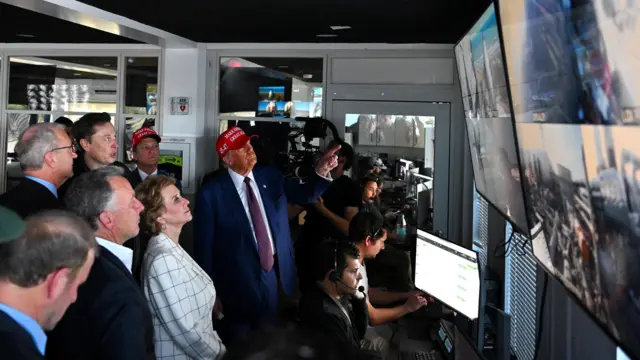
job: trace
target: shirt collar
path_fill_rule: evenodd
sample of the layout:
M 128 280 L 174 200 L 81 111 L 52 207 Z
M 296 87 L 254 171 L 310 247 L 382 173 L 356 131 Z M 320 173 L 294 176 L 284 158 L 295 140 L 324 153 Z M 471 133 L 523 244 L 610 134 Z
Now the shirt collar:
M 36 177 L 30 176 L 25 176 L 25 177 L 42 185 L 46 188 L 57 198 L 58 198 L 58 194 L 57 189 L 53 184 L 45 180 Z
M 158 173 L 158 168 L 157 168 L 150 174 L 148 174 L 143 171 L 138 167 L 137 170 L 142 180 L 145 180 L 148 176 L 157 175 Z
M 0 311 L 4 312 L 26 330 L 32 337 L 34 342 L 40 353 L 44 356 L 47 342 L 47 337 L 41 326 L 32 318 L 24 313 L 9 306 L 4 304 L 0 304 Z
M 96 236 L 96 240 L 100 246 L 102 246 L 112 253 L 115 256 L 124 264 L 126 268 L 130 271 L 132 270 L 133 252 L 132 250 L 128 248 L 105 239 Z
M 237 190 L 238 189 L 242 189 L 241 185 L 242 186 L 244 182 L 245 177 L 237 173 L 230 169 L 228 169 L 229 173 L 234 184 Z M 255 185 L 255 179 L 252 171 L 247 175 L 251 180 Z

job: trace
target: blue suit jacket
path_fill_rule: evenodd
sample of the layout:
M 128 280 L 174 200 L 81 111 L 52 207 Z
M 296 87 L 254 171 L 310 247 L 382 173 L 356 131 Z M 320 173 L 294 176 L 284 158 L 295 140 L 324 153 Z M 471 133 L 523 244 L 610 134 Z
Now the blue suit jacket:
M 254 323 L 274 315 L 277 309 L 278 285 L 275 268 L 268 272 L 261 269 L 256 241 L 248 217 L 229 173 L 226 172 L 203 185 L 197 196 L 194 220 L 195 230 L 195 260 L 211 277 L 223 304 L 225 317 L 229 321 L 243 323 Z M 296 181 L 286 179 L 277 169 L 269 167 L 255 167 L 252 172 L 259 189 L 269 223 L 278 259 L 278 269 L 283 290 L 289 295 L 293 294 L 296 284 L 296 270 L 293 255 L 287 208 L 287 203 L 307 204 L 315 201 L 331 183 L 314 173 L 305 184 L 300 184 Z

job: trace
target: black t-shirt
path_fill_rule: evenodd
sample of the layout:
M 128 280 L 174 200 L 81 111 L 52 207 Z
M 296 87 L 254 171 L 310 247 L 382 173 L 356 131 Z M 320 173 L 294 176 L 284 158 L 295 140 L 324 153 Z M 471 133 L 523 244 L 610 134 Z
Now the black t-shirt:
M 345 208 L 350 207 L 358 208 L 361 203 L 361 197 L 360 190 L 356 183 L 347 176 L 343 175 L 333 181 L 327 190 L 322 195 L 324 206 L 338 216 L 345 217 Z M 317 212 L 314 205 L 310 205 L 306 207 L 307 213 L 302 231 L 303 236 L 307 239 L 312 238 L 318 240 L 322 240 L 328 237 L 337 239 L 345 236 L 335 227 L 331 221 L 321 214 Z

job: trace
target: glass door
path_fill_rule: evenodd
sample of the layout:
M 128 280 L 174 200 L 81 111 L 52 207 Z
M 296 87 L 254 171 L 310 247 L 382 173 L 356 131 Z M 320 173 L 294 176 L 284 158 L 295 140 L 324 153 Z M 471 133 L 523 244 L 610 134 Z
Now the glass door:
M 350 101 L 336 100 L 331 103 L 331 117 L 344 139 L 354 147 L 355 152 L 361 156 L 370 156 L 382 159 L 389 168 L 386 173 L 397 179 L 390 185 L 400 187 L 406 182 L 406 196 L 415 198 L 418 203 L 417 219 L 419 227 L 423 227 L 420 221 L 425 218 L 420 212 L 426 202 L 433 214 L 429 231 L 440 232 L 446 239 L 448 223 L 450 103 L 412 102 Z M 408 179 L 411 176 L 405 173 L 412 168 L 412 172 L 419 172 L 420 185 Z M 421 196 L 417 193 L 421 193 L 427 197 Z M 340 126 L 342 120 L 344 125 Z M 358 175 L 352 174 L 354 178 Z

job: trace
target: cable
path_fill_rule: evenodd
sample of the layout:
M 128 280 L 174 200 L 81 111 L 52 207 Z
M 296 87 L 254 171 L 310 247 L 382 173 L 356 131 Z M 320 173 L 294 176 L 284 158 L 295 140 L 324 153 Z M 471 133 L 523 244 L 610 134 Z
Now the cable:
M 541 299 L 540 311 L 538 315 L 538 326 L 536 338 L 535 343 L 535 347 L 533 360 L 535 360 L 538 358 L 541 341 L 543 327 L 544 311 L 546 296 L 548 281 L 548 274 L 544 271 L 544 277 L 542 294 Z
M 514 232 L 512 231 L 509 237 L 506 241 L 502 241 L 501 243 L 497 244 L 494 250 L 494 256 L 499 257 L 504 257 L 508 256 L 511 250 L 511 243 L 514 236 Z M 504 252 L 501 254 L 498 253 L 498 250 L 504 247 Z

